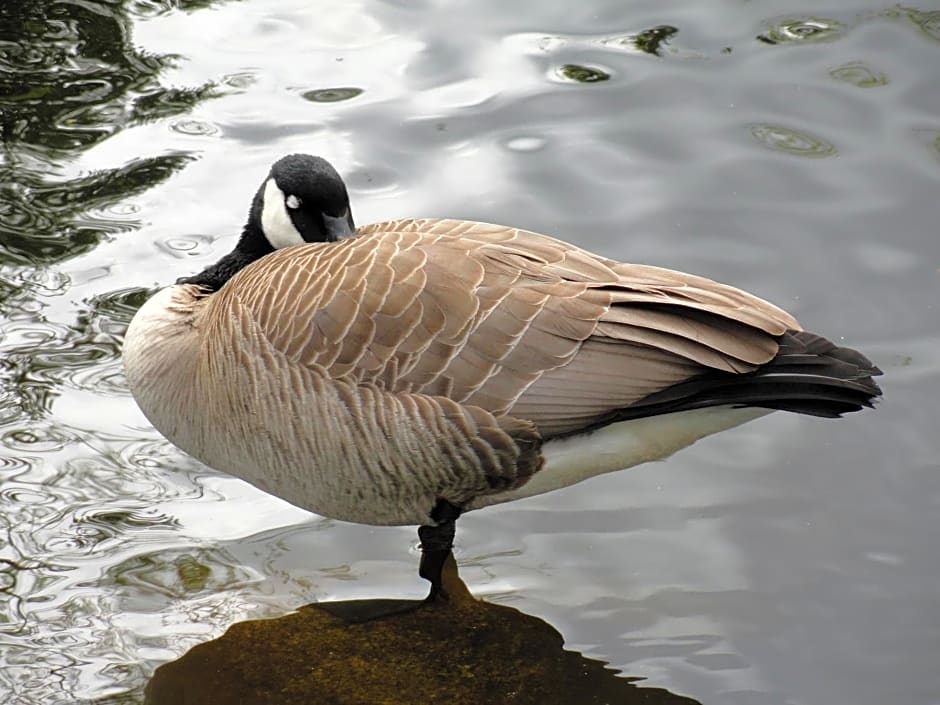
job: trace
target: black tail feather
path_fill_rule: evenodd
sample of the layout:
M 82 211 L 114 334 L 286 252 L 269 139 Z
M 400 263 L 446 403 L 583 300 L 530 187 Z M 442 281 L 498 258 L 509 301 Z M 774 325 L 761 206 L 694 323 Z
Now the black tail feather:
M 725 405 L 757 407 L 832 418 L 873 406 L 874 400 L 883 393 L 872 377 L 883 374 L 867 357 L 855 350 L 837 346 L 825 338 L 808 332 L 790 330 L 781 337 L 779 351 L 775 358 L 751 373 L 741 374 L 713 371 L 651 395 L 628 408 L 619 410 L 603 423 L 706 407 Z

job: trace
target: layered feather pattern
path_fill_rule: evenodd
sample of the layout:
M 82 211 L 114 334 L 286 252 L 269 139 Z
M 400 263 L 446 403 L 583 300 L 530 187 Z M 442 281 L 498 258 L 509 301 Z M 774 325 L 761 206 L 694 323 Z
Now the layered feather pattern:
M 622 407 L 709 369 L 748 373 L 775 357 L 778 337 L 799 324 L 784 311 L 745 292 L 702 278 L 653 267 L 617 264 L 560 241 L 518 229 L 452 220 L 407 220 L 366 226 L 344 243 L 279 250 L 239 275 L 232 289 L 253 312 L 272 345 L 302 366 L 322 366 L 331 378 L 347 377 L 392 391 L 444 396 L 462 404 L 478 405 L 496 414 L 516 414 L 534 422 L 545 436 L 574 431 L 594 416 Z
M 245 267 L 214 295 L 200 298 L 195 287 L 177 287 L 177 304 L 190 304 L 193 334 L 201 337 L 201 359 L 191 386 L 173 413 L 191 414 L 195 428 L 209 415 L 215 425 L 179 443 L 192 454 L 321 514 L 370 523 L 425 523 L 438 498 L 466 507 L 482 496 L 513 496 L 543 466 L 542 444 L 616 422 L 710 406 L 753 406 L 834 415 L 866 405 L 881 392 L 870 378 L 878 371 L 865 357 L 802 331 L 797 321 L 783 310 L 746 292 L 700 277 L 649 266 L 617 263 L 555 239 L 517 229 L 467 221 L 410 219 L 369 225 L 344 241 L 283 248 Z M 148 384 L 135 371 L 128 379 L 140 388 Z M 226 441 L 216 431 L 232 417 Z

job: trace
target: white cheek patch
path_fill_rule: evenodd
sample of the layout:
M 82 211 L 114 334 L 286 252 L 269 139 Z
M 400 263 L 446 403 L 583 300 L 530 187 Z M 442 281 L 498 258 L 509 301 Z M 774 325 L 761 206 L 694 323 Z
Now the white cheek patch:
M 272 246 L 276 249 L 305 243 L 302 236 L 292 222 L 285 205 L 285 196 L 278 186 L 273 178 L 269 178 L 265 186 L 261 219 L 262 228 L 266 237 Z

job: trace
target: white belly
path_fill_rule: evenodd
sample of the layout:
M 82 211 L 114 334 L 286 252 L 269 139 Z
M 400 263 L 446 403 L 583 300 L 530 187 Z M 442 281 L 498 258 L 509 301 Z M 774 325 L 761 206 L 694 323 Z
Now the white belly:
M 615 423 L 592 432 L 549 441 L 542 448 L 546 464 L 527 484 L 513 491 L 477 498 L 468 508 L 473 509 L 540 494 L 571 485 L 601 474 L 627 468 L 646 462 L 662 459 L 706 436 L 737 426 L 772 412 L 764 409 L 721 406 L 673 413 Z

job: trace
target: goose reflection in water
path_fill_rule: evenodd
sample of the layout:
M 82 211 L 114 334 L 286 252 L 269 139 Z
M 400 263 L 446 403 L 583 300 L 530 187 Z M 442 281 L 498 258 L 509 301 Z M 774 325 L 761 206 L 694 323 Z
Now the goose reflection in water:
M 357 600 L 311 604 L 281 618 L 237 623 L 218 639 L 198 645 L 179 659 L 159 667 L 147 687 L 145 705 L 176 705 L 195 703 L 218 705 L 290 705 L 328 703 L 337 705 L 439 703 L 451 705 L 504 703 L 552 705 L 593 704 L 696 705 L 698 701 L 657 688 L 638 686 L 638 678 L 624 677 L 601 661 L 564 649 L 562 635 L 543 620 L 507 606 L 491 604 L 473 598 L 458 574 L 452 554 L 444 564 L 443 581 L 450 600 L 434 602 L 403 600 Z

